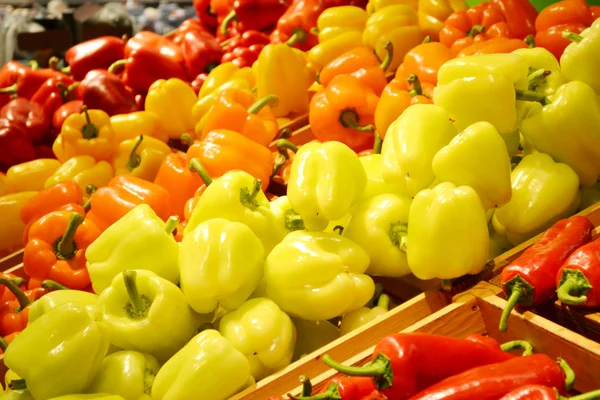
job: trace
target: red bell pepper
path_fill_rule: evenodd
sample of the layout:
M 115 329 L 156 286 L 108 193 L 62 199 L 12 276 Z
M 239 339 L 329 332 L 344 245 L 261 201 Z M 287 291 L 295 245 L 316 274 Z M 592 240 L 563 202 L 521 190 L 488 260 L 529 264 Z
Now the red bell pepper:
M 501 276 L 502 288 L 508 300 L 500 321 L 500 331 L 506 331 L 508 319 L 512 310 L 516 305 L 527 306 L 539 305 L 553 298 L 556 288 L 556 276 L 561 266 L 575 250 L 589 241 L 594 226 L 590 220 L 581 216 L 574 216 L 567 219 L 560 220 L 547 230 L 539 240 L 503 270 Z
M 350 6 L 354 6 L 365 9 L 368 3 L 368 0 L 323 0 L 324 4 L 326 8 L 334 7 L 352 5 Z
M 194 0 L 193 3 L 196 13 L 196 14 L 200 21 L 214 32 L 218 25 L 217 15 L 216 14 L 211 7 L 211 0 Z
M 124 58 L 125 46 L 125 41 L 121 38 L 110 36 L 103 36 L 80 43 L 70 48 L 65 55 L 65 60 L 69 65 L 69 69 L 72 76 L 77 80 L 82 80 L 89 71 L 96 69 L 106 69 L 115 62 Z
M 194 18 L 191 18 L 186 20 L 174 31 L 166 35 L 166 37 L 178 46 L 181 46 L 181 43 L 185 34 L 192 31 L 197 32 L 204 32 L 210 34 L 206 28 L 202 24 L 199 20 Z
M 525 39 L 527 36 L 536 34 L 535 23 L 538 13 L 534 6 L 527 0 L 490 0 L 490 4 L 499 9 L 504 15 L 511 34 L 510 38 Z
M 27 326 L 29 306 L 36 300 L 43 296 L 47 291 L 42 288 L 24 291 L 11 279 L 0 277 L 0 284 L 4 285 L 14 295 L 15 299 L 6 302 L 0 305 L 0 335 L 5 336 L 13 333 L 22 331 Z
M 0 69 L 0 88 L 8 87 L 16 83 L 20 76 L 25 74 L 30 68 L 16 61 L 11 61 L 6 64 Z M 11 98 L 11 93 L 6 93 L 4 94 L 0 94 L 0 107 L 9 102 Z
M 222 63 L 231 62 L 241 68 L 252 66 L 255 61 L 257 60 L 260 53 L 265 46 L 270 43 L 269 37 L 263 33 L 255 30 L 251 30 L 243 33 L 242 35 L 232 39 L 228 45 L 227 49 L 221 60 Z
M 65 102 L 74 99 L 73 91 L 75 87 L 73 79 L 67 76 L 59 76 L 48 80 L 38 89 L 32 97 L 30 101 L 41 105 L 47 120 L 50 121 L 55 111 Z
M 5 118 L 0 118 L 0 170 L 5 171 L 12 166 L 21 163 L 33 160 L 35 157 L 35 151 L 28 136 L 25 128 L 21 123 L 12 121 Z
M 249 30 L 264 30 L 272 27 L 276 25 L 279 18 L 287 11 L 289 4 L 286 0 L 233 0 L 230 12 L 223 20 L 220 27 L 221 33 L 226 34 L 228 25 L 231 21 L 236 20 L 242 25 L 244 31 Z
M 74 100 L 66 103 L 59 107 L 54 113 L 52 119 L 52 125 L 54 130 L 60 132 L 63 124 L 67 117 L 73 114 L 78 114 L 83 112 L 82 108 L 84 104 L 82 100 Z
M 202 73 L 197 76 L 196 77 L 190 84 L 193 90 L 198 94 L 201 88 L 207 79 L 208 78 L 208 74 L 206 73 Z
M 104 111 L 111 116 L 113 115 L 130 113 L 139 110 L 135 98 L 135 94 L 129 89 L 125 85 L 117 76 L 105 70 L 100 69 L 96 69 L 88 72 L 77 88 L 77 98 L 81 100 L 91 109 L 99 109 Z
M 47 145 L 35 145 L 34 148 L 35 155 L 35 159 L 46 158 L 51 158 L 56 159 L 56 156 L 53 151 L 51 147 Z M 46 142 L 53 142 L 56 138 L 57 134 L 56 136 L 53 132 L 52 135 L 48 136 L 47 135 Z
M 125 46 L 124 56 L 123 58 L 127 59 L 131 57 L 133 52 L 143 49 L 152 49 L 157 52 L 165 58 L 183 67 L 184 63 L 183 54 L 178 46 L 166 38 L 153 32 L 144 31 L 138 33 L 128 40 Z
M 520 357 L 491 365 L 480 366 L 450 377 L 430 387 L 411 397 L 410 400 L 432 400 L 436 399 L 455 400 L 496 400 L 517 388 L 527 385 L 535 384 L 554 387 L 563 394 L 570 390 L 574 382 L 575 377 L 573 372 L 565 361 L 561 359 L 557 362 L 544 354 L 536 354 L 525 357 Z
M 600 307 L 600 238 L 581 247 L 574 252 L 570 256 L 560 268 L 556 276 L 557 293 L 560 301 L 568 305 L 586 307 Z
M 600 390 L 593 391 L 572 397 L 566 398 L 562 396 L 553 388 L 541 385 L 527 385 L 512 391 L 501 398 L 500 400 L 592 400 L 600 398 Z
M 452 376 L 476 367 L 498 363 L 515 358 L 515 356 L 491 347 L 487 344 L 474 341 L 422 333 L 399 333 L 387 337 L 381 340 L 374 349 L 373 358 L 368 366 L 359 367 L 345 366 L 334 361 L 326 354 L 322 360 L 331 367 L 347 375 L 354 376 L 372 376 L 377 387 L 386 396 L 395 400 L 407 399 L 423 389 Z
M 317 20 L 323 10 L 326 8 L 324 2 L 320 0 L 294 0 L 288 9 L 281 17 L 278 22 L 275 30 L 270 37 L 272 43 L 287 43 L 288 45 L 296 47 L 304 51 L 310 50 L 313 47 L 318 44 L 318 37 L 311 32 L 317 25 Z
M 223 50 L 216 38 L 209 33 L 204 31 L 194 30 L 186 32 L 181 42 L 181 47 L 189 77 L 192 79 L 202 73 L 208 73 L 219 64 L 223 55 Z
M 37 69 L 29 69 L 27 68 L 20 71 L 17 80 L 7 87 L 0 89 L 0 93 L 16 94 L 19 97 L 30 99 L 43 84 L 48 80 L 55 77 L 66 76 L 61 72 L 51 68 Z
M 51 122 L 47 119 L 43 109 L 38 103 L 22 98 L 16 98 L 4 106 L 0 111 L 0 118 L 5 118 L 11 121 L 19 123 L 25 127 L 29 139 L 32 144 L 39 144 L 45 137 Z

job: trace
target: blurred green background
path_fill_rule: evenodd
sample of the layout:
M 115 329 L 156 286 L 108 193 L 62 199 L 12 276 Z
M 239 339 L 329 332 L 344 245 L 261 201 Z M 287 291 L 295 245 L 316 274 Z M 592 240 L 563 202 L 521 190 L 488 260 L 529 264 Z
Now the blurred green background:
M 556 2 L 557 1 L 549 0 L 530 0 L 531 3 L 535 6 L 538 11 L 540 11 L 547 6 Z M 474 6 L 484 1 L 482 0 L 466 0 L 466 3 L 470 6 Z M 587 0 L 588 5 L 600 5 L 600 0 Z

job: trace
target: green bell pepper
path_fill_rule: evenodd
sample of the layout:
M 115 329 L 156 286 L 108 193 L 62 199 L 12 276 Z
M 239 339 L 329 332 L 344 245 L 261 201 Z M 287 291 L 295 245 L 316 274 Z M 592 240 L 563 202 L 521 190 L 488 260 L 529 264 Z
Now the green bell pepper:
M 340 328 L 340 332 L 342 336 L 361 327 L 378 318 L 386 314 L 389 310 L 390 297 L 383 293 L 379 298 L 376 305 L 372 308 L 364 307 L 344 315 L 341 321 Z
M 596 93 L 600 94 L 600 77 L 598 73 L 600 66 L 600 19 L 597 19 L 591 26 L 579 34 L 571 32 L 566 33 L 565 36 L 573 42 L 566 47 L 560 59 L 560 63 L 563 73 L 569 80 L 584 82 L 593 88 Z
M 592 88 L 583 82 L 572 81 L 558 88 L 555 93 L 550 104 L 543 106 L 538 103 L 529 103 L 530 108 L 525 118 L 521 121 L 520 128 L 522 134 L 539 152 L 547 154 L 557 161 L 569 165 L 578 174 L 582 186 L 592 186 L 597 182 L 600 175 L 600 100 Z
M 238 222 L 233 222 L 220 218 L 215 218 L 201 223 L 192 231 L 185 235 L 181 243 L 181 247 L 179 263 L 181 275 L 181 288 L 187 301 L 194 310 L 202 314 L 213 312 L 220 306 L 227 310 L 233 310 L 241 306 L 257 287 L 263 276 L 265 253 L 261 242 L 248 226 Z
M 516 245 L 540 233 L 548 228 L 558 220 L 572 215 L 580 203 L 579 180 L 576 173 L 567 164 L 555 163 L 549 155 L 541 153 L 525 156 L 512 172 L 511 177 L 513 194 L 511 200 L 505 205 L 495 211 L 492 221 L 494 229 L 501 235 L 507 237 L 511 244 Z
M 412 200 L 408 197 L 394 194 L 382 194 L 361 202 L 353 209 L 350 221 L 343 231 L 343 235 L 362 247 L 370 257 L 370 266 L 365 272 L 372 276 L 398 277 L 407 275 L 411 273 L 407 260 L 406 252 L 403 246 L 408 230 L 408 224 L 409 212 Z
M 291 165 L 287 194 L 290 204 L 302 217 L 306 226 L 309 230 L 320 231 L 326 228 L 328 221 L 337 220 L 347 214 L 351 206 L 359 201 L 363 195 L 367 180 L 365 171 L 355 152 L 345 145 L 339 142 L 332 141 L 324 143 L 311 142 L 302 146 L 297 153 Z
M 108 356 L 103 360 L 100 369 L 92 382 L 85 392 L 90 393 L 109 393 L 113 395 L 117 395 L 126 400 L 151 400 L 151 390 L 154 379 L 159 370 L 160 366 L 156 358 L 149 354 L 132 351 L 119 351 Z
M 221 218 L 234 222 L 238 222 L 247 225 L 262 242 L 265 252 L 269 252 L 279 241 L 275 218 L 270 209 L 270 204 L 261 188 L 261 181 L 243 171 L 231 171 L 212 181 L 200 198 L 184 230 L 184 236 L 190 233 L 201 223 L 210 219 Z
M 160 277 L 152 271 L 142 270 L 127 270 L 117 275 L 110 286 L 100 294 L 97 303 L 98 313 L 97 317 L 107 329 L 111 343 L 124 350 L 134 350 L 152 354 L 160 361 L 166 360 L 178 351 L 194 334 L 201 321 L 201 317 L 190 308 L 184 295 L 176 285 Z
M 149 270 L 174 283 L 178 283 L 179 275 L 177 260 L 179 247 L 172 234 L 175 227 L 172 223 L 165 224 L 146 203 L 135 207 L 101 234 L 86 250 L 87 266 L 94 291 L 100 293 L 109 286 L 116 275 L 128 269 L 137 270 Z
M 24 329 L 9 345 L 4 355 L 4 364 L 25 380 L 28 389 L 36 400 L 44 400 L 63 395 L 83 392 L 97 373 L 109 347 L 108 339 L 99 323 L 92 319 L 84 307 L 72 303 L 68 303 L 57 307 L 42 315 Z
M 450 182 L 458 186 L 469 186 L 475 190 L 481 199 L 485 209 L 500 207 L 508 202 L 511 197 L 511 184 L 510 177 L 511 169 L 510 158 L 505 144 L 498 132 L 491 123 L 482 121 L 468 127 L 458 135 L 445 147 L 441 149 L 435 156 L 432 164 L 434 173 L 440 180 Z
M 28 323 L 32 323 L 44 314 L 64 304 L 74 303 L 75 304 L 83 307 L 87 310 L 89 315 L 93 318 L 95 317 L 96 309 L 97 295 L 85 291 L 69 290 L 55 290 L 46 294 L 39 299 L 32 303 L 29 309 L 28 318 Z M 42 286 L 44 287 L 47 281 L 43 281 Z
M 217 331 L 210 329 L 201 332 L 197 335 L 161 367 L 155 378 L 152 393 L 152 400 L 196 400 L 200 399 L 223 400 L 254 384 L 248 359 Z
M 235 348 L 247 357 L 250 363 L 251 373 L 255 380 L 258 381 L 280 370 L 289 365 L 293 354 L 296 340 L 295 328 L 289 316 L 280 309 L 272 300 L 264 298 L 255 298 L 248 301 L 237 309 L 228 313 L 222 317 L 219 323 L 219 330 L 223 337 L 229 340 Z
M 423 190 L 414 199 L 411 206 L 408 223 L 409 227 L 407 249 L 408 262 L 412 272 L 418 279 L 453 279 L 468 274 L 477 274 L 483 269 L 488 257 L 489 238 L 486 213 L 476 192 L 468 186 L 456 187 L 453 183 L 446 182 L 438 185 L 432 189 Z
M 374 281 L 364 273 L 369 265 L 369 256 L 362 248 L 348 239 L 335 233 L 296 231 L 291 233 L 271 251 L 266 260 L 264 278 L 266 294 L 284 311 L 291 315 L 310 320 L 328 320 L 359 308 L 368 302 L 374 291 Z
M 332 342 L 340 337 L 340 332 L 339 328 L 328 321 L 310 321 L 298 318 L 290 317 L 296 329 L 296 344 L 292 358 L 292 362 L 299 360 L 304 356 L 313 352 Z
M 593 186 L 589 187 L 583 187 L 580 189 L 581 193 L 581 202 L 579 208 L 578 206 L 578 211 L 582 211 L 600 202 L 600 181 Z
M 287 196 L 281 196 L 271 202 L 271 210 L 275 216 L 276 224 L 276 228 L 279 232 L 280 241 L 289 233 L 298 230 L 304 230 L 305 228 L 303 219 L 292 207 Z
M 523 57 L 529 67 L 528 84 L 527 89 L 541 93 L 547 96 L 552 94 L 559 87 L 567 81 L 561 70 L 558 62 L 555 56 L 546 49 L 541 47 L 518 49 L 512 52 L 512 53 Z
M 17 381 L 21 381 L 22 378 L 15 373 L 10 369 L 8 369 L 5 374 L 5 384 L 3 388 L 1 384 L 0 387 L 3 392 L 0 396 L 0 399 L 5 400 L 35 400 L 27 388 L 21 389 L 11 389 L 11 383 L 13 380 Z
M 401 189 L 400 193 L 406 196 L 413 197 L 420 191 L 429 187 L 433 182 L 435 178 L 432 168 L 432 160 L 436 153 L 450 142 L 458 133 L 455 127 L 451 122 L 448 113 L 441 107 L 429 104 L 416 104 L 406 109 L 388 128 L 382 148 L 383 163 L 382 168 L 382 174 L 384 181 L 388 184 L 398 185 Z
M 383 179 L 382 173 L 383 157 L 381 154 L 371 154 L 369 155 L 362 156 L 358 158 L 362 163 L 367 176 L 367 184 L 361 200 L 365 200 L 381 194 L 400 194 L 402 190 L 401 186 L 386 183 Z

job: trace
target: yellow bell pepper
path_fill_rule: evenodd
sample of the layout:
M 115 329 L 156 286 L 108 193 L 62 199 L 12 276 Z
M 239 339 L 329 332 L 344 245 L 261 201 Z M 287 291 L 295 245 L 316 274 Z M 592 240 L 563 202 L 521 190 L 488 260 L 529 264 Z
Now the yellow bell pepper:
M 137 136 L 142 135 L 146 137 L 153 137 L 161 141 L 166 143 L 169 138 L 166 132 L 160 123 L 157 115 L 147 111 L 140 111 L 127 114 L 114 115 L 110 118 L 113 129 L 115 133 L 115 141 L 117 144 L 129 139 L 135 139 Z
M 140 135 L 137 139 L 130 139 L 125 141 L 120 144 L 113 165 L 115 171 L 115 175 L 120 175 L 131 174 L 139 178 L 149 181 L 154 181 L 163 160 L 171 151 L 168 145 L 153 137 Z
M 418 25 L 418 17 L 417 12 L 409 5 L 400 4 L 386 6 L 375 12 L 368 18 L 362 39 L 365 45 L 375 50 L 377 55 L 382 61 L 388 53 L 385 47 L 385 43 L 389 41 L 393 44 L 393 57 L 388 70 L 396 70 L 403 61 L 405 54 L 423 41 L 423 34 Z
M 314 73 L 308 68 L 306 55 L 301 51 L 285 44 L 272 44 L 264 47 L 253 67 L 257 78 L 257 97 L 262 98 L 272 94 L 278 96 L 278 104 L 271 107 L 276 117 L 285 116 L 293 113 L 302 114 L 308 112 L 309 104 L 308 89 L 314 81 Z
M 369 15 L 385 7 L 393 5 L 403 4 L 408 5 L 416 11 L 418 10 L 417 0 L 370 0 L 366 7 L 366 11 L 368 15 Z
M 11 193 L 12 191 L 9 186 L 7 181 L 6 176 L 4 173 L 0 172 L 0 196 Z
M 87 185 L 93 185 L 99 188 L 107 185 L 113 177 L 113 170 L 111 165 L 105 161 L 96 162 L 94 158 L 90 156 L 76 156 L 68 160 L 59 167 L 45 182 L 44 187 L 47 188 L 61 182 L 71 180 L 76 182 L 80 186 L 85 197 Z
M 194 91 L 188 84 L 177 78 L 173 78 L 168 80 L 159 80 L 153 83 L 148 92 L 145 102 L 145 110 L 154 113 L 158 118 L 161 125 L 169 138 L 179 139 L 183 133 L 193 133 L 196 122 L 192 115 L 192 109 L 196 101 L 196 96 Z
M 88 155 L 93 157 L 98 161 L 111 159 L 115 149 L 115 137 L 114 132 L 110 123 L 110 118 L 108 114 L 101 110 L 89 110 L 85 107 L 83 113 L 70 115 L 65 121 L 53 147 L 58 160 L 62 161 L 78 155 Z
M 44 189 L 44 184 L 47 179 L 56 172 L 61 165 L 59 161 L 54 159 L 38 159 L 35 160 L 15 165 L 8 169 L 6 176 L 6 186 L 10 187 L 10 192 L 39 191 Z
M 439 31 L 443 28 L 445 20 L 454 12 L 459 11 L 466 11 L 468 6 L 465 0 L 418 0 L 418 11 L 419 25 L 424 34 L 432 37 L 432 40 L 437 41 L 439 37 Z
M 363 30 L 349 30 L 315 46 L 307 53 L 307 60 L 316 71 L 321 69 L 341 55 L 361 45 Z
M 0 225 L 0 250 L 9 250 L 21 245 L 22 245 L 22 241 L 25 225 L 20 218 L 20 211 L 26 201 L 38 192 L 32 191 L 27 191 L 25 192 L 21 192 L 0 196 L 0 219 L 2 222 Z

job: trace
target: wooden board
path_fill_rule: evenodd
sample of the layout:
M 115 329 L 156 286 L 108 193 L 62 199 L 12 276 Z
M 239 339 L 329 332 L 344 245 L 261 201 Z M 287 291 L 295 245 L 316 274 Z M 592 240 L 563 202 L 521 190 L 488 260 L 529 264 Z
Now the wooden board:
M 24 249 L 19 250 L 15 251 L 8 255 L 0 259 L 0 271 L 6 271 L 6 270 L 21 264 L 23 260 L 23 255 Z

